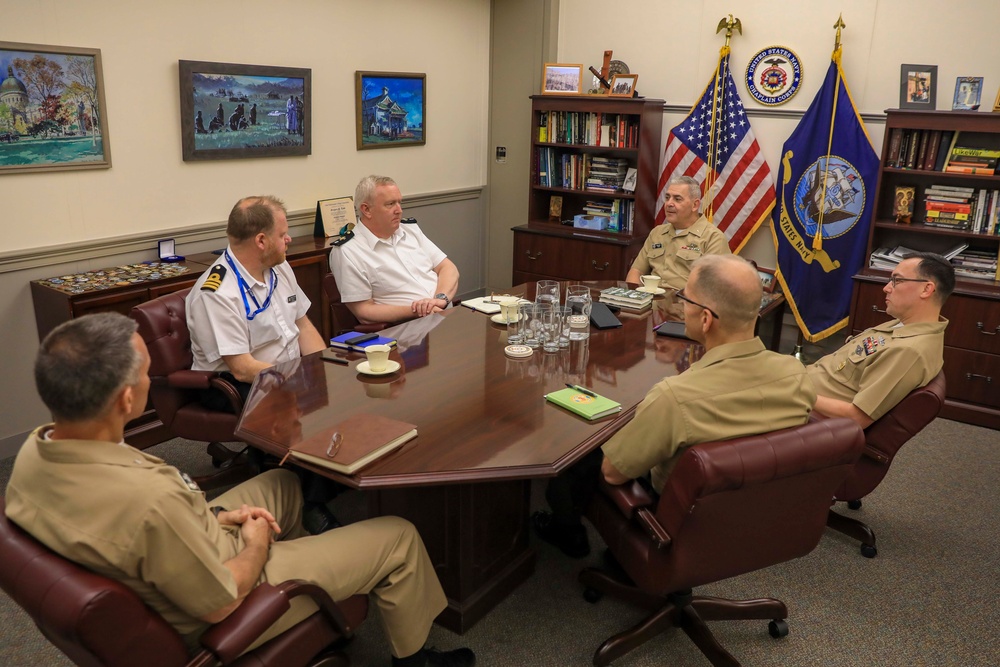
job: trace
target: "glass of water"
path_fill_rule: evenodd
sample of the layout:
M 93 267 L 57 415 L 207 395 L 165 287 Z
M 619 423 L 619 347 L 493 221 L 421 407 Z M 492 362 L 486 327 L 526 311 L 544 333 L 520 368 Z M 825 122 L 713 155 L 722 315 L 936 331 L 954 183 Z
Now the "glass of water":
M 590 316 L 592 308 L 592 297 L 589 287 L 582 285 L 570 285 L 567 289 L 566 304 L 572 311 L 570 317 L 570 340 L 581 340 L 589 338 Z

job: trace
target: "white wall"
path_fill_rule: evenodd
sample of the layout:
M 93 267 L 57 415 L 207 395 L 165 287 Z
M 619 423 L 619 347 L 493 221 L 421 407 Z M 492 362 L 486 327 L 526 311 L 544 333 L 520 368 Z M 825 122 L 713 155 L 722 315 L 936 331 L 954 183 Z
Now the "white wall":
M 3 11 L 0 41 L 101 48 L 113 168 L 106 170 L 0 175 L 0 338 L 4 346 L 0 363 L 0 458 L 10 453 L 25 432 L 48 417 L 35 394 L 30 370 L 37 346 L 29 280 L 155 258 L 155 239 L 175 235 L 181 255 L 221 247 L 225 217 L 237 199 L 248 194 L 272 193 L 286 200 L 297 234 L 309 233 L 308 216 L 318 199 L 352 194 L 359 177 L 372 172 L 392 175 L 418 206 L 412 212 L 435 240 L 463 269 L 462 293 L 483 287 L 484 237 L 479 192 L 485 185 L 489 76 L 490 0 L 382 0 L 375 4 L 334 0 L 243 1 L 229 4 L 189 0 L 155 3 L 114 0 L 35 0 L 17 11 Z M 184 163 L 181 158 L 178 64 L 178 59 L 312 68 L 313 143 L 311 156 Z M 354 71 L 424 72 L 427 77 L 427 142 L 426 146 L 356 151 Z
M 113 168 L 105 170 L 0 176 L 0 201 L 4 201 L 4 237 L 1 252 L 223 220 L 236 199 L 249 193 L 270 192 L 284 198 L 290 210 L 313 207 L 317 199 L 353 194 L 354 185 L 366 172 L 388 173 L 399 181 L 404 194 L 483 186 L 488 89 L 489 0 L 425 0 L 418 3 L 396 0 L 368 3 L 325 0 L 247 1 L 225 4 L 191 0 L 164 2 L 34 0 L 29 11 L 4 11 L 2 40 L 100 48 L 102 53 Z M 312 68 L 313 151 L 312 156 L 185 163 L 181 159 L 178 65 L 179 59 Z M 355 148 L 354 70 L 422 72 L 427 74 L 427 146 L 360 151 Z
M 741 81 L 750 58 L 762 48 L 779 44 L 795 52 L 803 65 L 802 90 L 778 110 L 804 111 L 813 99 L 828 69 L 836 35 L 833 26 L 841 12 L 846 26 L 842 33 L 843 67 L 855 104 L 864 115 L 898 107 L 901 63 L 938 65 L 937 109 L 951 109 L 956 76 L 985 76 L 982 103 L 986 113 L 991 109 L 1000 83 L 1000 62 L 994 53 L 1000 6 L 995 0 L 961 0 L 953 3 L 936 0 L 843 0 L 833 3 L 810 0 L 702 0 L 624 0 L 613 6 L 618 19 L 606 21 L 609 5 L 598 0 L 563 0 L 559 17 L 559 62 L 579 62 L 600 67 L 604 49 L 610 49 L 638 75 L 637 89 L 644 96 L 664 99 L 668 105 L 692 106 L 711 77 L 725 34 L 716 34 L 717 23 L 731 12 L 742 21 L 743 33 L 733 35 L 731 66 L 746 109 L 769 111 L 752 99 Z M 774 174 L 781 148 L 799 119 L 751 115 L 751 124 Z M 770 228 L 763 224 L 743 253 L 766 266 L 775 266 Z M 881 151 L 883 124 L 870 121 L 866 126 L 877 153 Z M 666 113 L 664 119 L 664 144 L 670 128 L 679 124 L 685 114 Z

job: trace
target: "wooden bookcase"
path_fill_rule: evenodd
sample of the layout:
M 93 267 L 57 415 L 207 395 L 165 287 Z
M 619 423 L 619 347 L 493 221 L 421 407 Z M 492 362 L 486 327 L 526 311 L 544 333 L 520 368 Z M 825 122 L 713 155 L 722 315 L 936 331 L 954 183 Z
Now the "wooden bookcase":
M 513 285 L 541 279 L 584 280 L 622 280 L 653 225 L 659 162 L 662 149 L 661 138 L 663 100 L 641 98 L 612 98 L 604 96 L 540 96 L 532 96 L 532 109 L 528 220 L 526 224 L 514 228 Z M 543 185 L 540 176 L 540 164 L 546 151 L 558 162 L 565 154 L 581 160 L 597 157 L 621 158 L 638 171 L 634 192 L 606 192 L 592 189 L 560 187 L 553 184 Z M 565 221 L 583 213 L 587 201 L 617 201 L 633 208 L 631 230 L 617 232 L 580 229 L 549 220 L 550 202 L 553 196 L 563 197 L 561 220 Z M 547 141 L 540 141 L 539 127 L 554 112 L 581 130 L 587 119 L 616 119 L 633 129 L 625 146 L 601 146 L 597 141 L 574 138 L 573 143 L 562 141 L 563 136 L 546 136 Z
M 945 173 L 941 171 L 887 167 L 893 129 L 957 131 L 961 133 L 958 143 L 1000 149 L 1000 115 L 979 112 L 887 110 L 886 128 L 867 250 L 901 245 L 919 251 L 944 252 L 960 243 L 968 243 L 970 248 L 995 254 L 1000 253 L 1000 236 L 938 228 L 923 224 L 924 190 L 931 185 L 948 185 L 973 188 L 1000 189 L 1000 176 Z M 947 401 L 941 416 L 965 422 L 1000 429 L 1000 283 L 994 280 L 958 277 L 955 291 L 941 312 L 950 322 L 945 334 L 944 367 L 947 383 Z M 855 276 L 851 314 L 851 330 L 856 333 L 886 320 L 883 289 L 889 277 L 889 271 L 866 268 Z M 910 224 L 895 223 L 894 211 L 896 186 L 915 186 L 914 221 Z

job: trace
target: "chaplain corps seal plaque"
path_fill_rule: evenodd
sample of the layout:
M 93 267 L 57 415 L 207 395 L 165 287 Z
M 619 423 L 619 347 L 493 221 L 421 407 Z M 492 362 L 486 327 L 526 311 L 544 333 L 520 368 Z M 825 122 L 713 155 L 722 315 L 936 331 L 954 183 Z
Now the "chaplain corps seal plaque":
M 761 50 L 753 56 L 748 65 L 745 80 L 749 92 L 759 103 L 769 106 L 784 104 L 796 94 L 800 87 L 802 74 L 800 60 L 791 50 L 780 46 L 771 46 Z

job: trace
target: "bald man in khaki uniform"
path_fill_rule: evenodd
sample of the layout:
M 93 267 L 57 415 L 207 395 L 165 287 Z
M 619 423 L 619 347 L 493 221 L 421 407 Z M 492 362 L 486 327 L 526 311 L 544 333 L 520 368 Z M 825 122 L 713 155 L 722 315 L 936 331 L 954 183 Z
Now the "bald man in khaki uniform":
M 929 383 L 943 368 L 944 332 L 949 322 L 939 314 L 942 306 L 954 288 L 954 269 L 944 257 L 931 253 L 914 253 L 898 264 L 884 290 L 886 297 L 886 312 L 895 319 L 867 330 L 849 339 L 843 347 L 807 368 L 819 395 L 815 411 L 826 416 L 844 416 L 853 419 L 864 428 L 890 410 L 912 391 Z
M 628 283 L 640 283 L 642 275 L 660 275 L 660 288 L 682 289 L 690 274 L 694 262 L 703 256 L 731 254 L 728 241 L 723 233 L 703 216 L 698 216 L 701 203 L 700 187 L 696 181 L 689 177 L 681 177 L 671 180 L 666 193 L 664 208 L 666 222 L 652 229 L 626 277 Z
M 259 583 L 303 579 L 324 588 L 335 601 L 357 594 L 373 594 L 393 652 L 393 665 L 470 667 L 476 658 L 468 648 L 445 652 L 422 648 L 434 618 L 447 604 L 418 532 L 411 524 L 394 516 L 371 519 L 309 537 L 301 527 L 302 496 L 297 476 L 284 469 L 266 472 L 218 497 L 210 508 L 203 493 L 189 477 L 155 457 L 123 443 L 124 424 L 144 409 L 149 386 L 149 355 L 133 321 L 113 312 L 77 318 L 56 328 L 43 342 L 34 373 L 40 394 L 56 422 L 36 429 L 19 451 L 6 492 L 8 517 L 52 550 L 94 571 L 124 583 L 180 633 L 190 649 L 196 648 L 201 632 L 230 615 Z M 291 600 L 291 608 L 257 640 L 256 646 L 317 611 L 313 601 L 300 596 Z
M 534 524 L 539 535 L 573 557 L 582 557 L 590 551 L 580 517 L 597 488 L 598 474 L 614 485 L 651 473 L 653 486 L 660 491 L 682 449 L 695 444 L 773 431 L 806 423 L 817 395 L 803 365 L 793 357 L 768 351 L 753 332 L 763 291 L 756 271 L 747 261 L 731 255 L 706 257 L 696 262 L 686 287 L 676 295 L 684 302 L 685 335 L 703 344 L 707 352 L 683 373 L 655 384 L 637 408 L 634 418 L 603 446 L 578 464 L 550 483 L 546 494 L 553 512 L 550 516 L 536 515 Z

